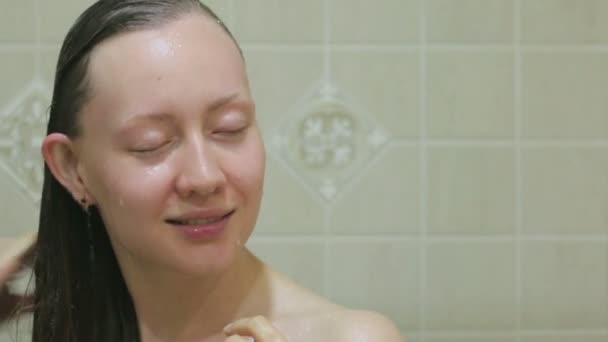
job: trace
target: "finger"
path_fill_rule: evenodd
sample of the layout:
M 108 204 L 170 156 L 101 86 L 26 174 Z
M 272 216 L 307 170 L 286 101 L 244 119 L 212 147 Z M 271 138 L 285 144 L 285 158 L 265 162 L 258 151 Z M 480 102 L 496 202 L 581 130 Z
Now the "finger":
M 244 336 L 250 336 L 254 338 L 256 342 L 286 342 L 287 340 L 271 323 L 269 320 L 262 316 L 254 316 L 256 317 L 241 319 L 236 321 L 228 325 L 223 331 L 228 335 L 234 334 Z
M 230 336 L 224 341 L 227 342 L 255 342 L 254 338 L 249 336 L 245 336 L 234 335 Z
M 36 234 L 29 234 L 17 240 L 5 253 L 0 254 L 0 288 L 14 275 L 22 268 L 23 259 L 32 253 L 36 238 Z
M 3 260 L 0 266 L 0 289 L 2 289 L 7 281 L 13 277 L 20 269 L 20 263 L 15 259 L 10 259 L 6 260 Z

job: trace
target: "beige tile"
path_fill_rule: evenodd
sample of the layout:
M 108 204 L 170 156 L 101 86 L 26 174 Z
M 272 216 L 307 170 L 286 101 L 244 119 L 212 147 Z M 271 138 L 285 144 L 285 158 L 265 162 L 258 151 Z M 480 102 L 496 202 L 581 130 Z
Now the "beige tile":
M 486 234 L 509 233 L 514 231 L 515 197 L 515 180 L 514 149 L 506 147 L 438 147 L 430 149 L 429 162 L 429 174 L 428 215 L 429 229 L 430 233 L 467 234 Z
M 248 245 L 255 254 L 274 269 L 286 275 L 301 285 L 306 287 L 322 295 L 325 293 L 325 274 L 324 270 L 325 264 L 324 252 L 325 248 L 323 242 L 271 242 L 257 241 L 254 239 Z
M 31 341 L 31 335 L 33 323 L 33 315 L 22 316 L 17 322 L 11 322 L 3 324 L 0 328 L 0 342 L 26 342 Z
M 425 341 L 430 342 L 515 342 L 518 340 L 514 337 L 493 337 L 495 336 L 490 337 L 486 336 L 482 337 L 473 337 L 469 336 L 465 337 L 447 337 L 441 336 L 443 337 L 427 337 Z
M 235 14 L 234 26 L 238 39 L 243 42 L 271 42 L 294 43 L 319 43 L 323 41 L 323 23 L 324 17 L 323 0 L 310 0 L 306 1 L 294 0 L 249 0 L 245 1 L 235 1 Z
M 34 71 L 35 60 L 34 53 L 30 52 L 6 50 L 4 51 L 0 51 L 0 75 L 1 80 L 0 85 L 0 114 L 18 94 L 20 94 L 27 85 L 34 77 Z
M 43 80 L 49 85 L 49 89 L 52 89 L 54 83 L 58 57 L 59 57 L 60 45 L 54 46 L 41 49 L 40 54 L 40 75 Z
M 38 210 L 34 202 L 26 196 L 21 187 L 13 178 L 6 173 L 2 160 L 0 160 L 0 237 L 10 238 L 17 237 L 29 232 L 36 231 L 38 227 Z
M 530 148 L 523 151 L 523 224 L 525 233 L 570 233 L 574 234 L 597 233 L 608 233 L 608 164 L 608 150 L 604 148 L 549 148 Z
M 419 325 L 418 313 L 419 299 L 419 250 L 417 246 L 411 243 L 392 241 L 380 241 L 350 242 L 345 241 L 331 243 L 329 254 L 329 272 L 328 276 L 330 296 L 338 303 L 352 307 L 377 311 L 388 317 L 396 323 L 402 331 L 415 331 Z
M 311 194 L 305 190 L 304 186 L 288 173 L 284 167 L 278 164 L 272 156 L 267 157 L 264 193 L 261 210 L 256 229 L 256 234 L 292 234 L 296 233 L 305 234 L 312 234 L 324 232 L 324 210 L 320 204 L 313 199 Z
M 524 54 L 523 61 L 522 87 L 523 105 L 522 129 L 524 137 L 545 138 L 608 138 L 608 102 L 604 91 L 608 86 L 608 53 L 602 52 L 528 52 Z
M 522 327 L 526 329 L 571 329 L 606 329 L 608 320 L 608 286 L 607 282 L 608 274 L 608 244 L 604 242 L 557 242 L 524 242 L 522 256 L 523 263 L 522 276 Z
M 334 233 L 345 234 L 404 233 L 414 233 L 418 231 L 419 223 L 420 190 L 419 181 L 419 162 L 418 153 L 415 148 L 407 147 L 391 146 L 385 151 L 377 162 L 358 179 L 353 183 L 351 189 L 345 192 L 335 205 L 331 215 L 331 228 Z
M 36 33 L 35 12 L 35 0 L 23 0 L 19 1 L 9 0 L 0 0 L 0 42 L 34 42 Z
M 47 43 L 61 43 L 68 32 L 69 28 L 73 25 L 80 14 L 95 1 L 91 0 L 62 0 L 60 5 L 52 1 L 39 1 L 40 17 L 41 41 Z
M 608 3 L 603 0 L 579 0 L 575 1 L 563 0 L 536 0 L 534 1 L 521 1 L 522 40 L 526 43 L 557 44 L 571 44 L 604 43 L 608 42 Z
M 279 124 L 294 106 L 297 101 L 315 85 L 321 77 L 321 70 L 322 52 L 318 49 L 301 49 L 296 50 L 245 50 L 252 91 L 256 104 L 258 119 L 263 130 L 270 134 Z
M 415 42 L 419 41 L 419 29 L 420 0 L 389 0 L 377 1 L 355 0 L 328 0 L 330 4 L 331 18 L 331 41 L 341 43 L 392 43 Z
M 428 275 L 426 297 L 426 316 L 428 330 L 507 330 L 515 329 L 517 312 L 516 301 L 514 244 L 507 242 L 448 242 L 444 243 L 432 243 L 428 250 Z
M 428 136 L 435 138 L 470 137 L 507 138 L 513 136 L 514 120 L 513 54 L 509 51 L 456 51 L 434 50 L 428 55 Z
M 364 109 L 372 114 L 374 119 L 396 137 L 415 137 L 420 135 L 419 128 L 420 105 L 419 96 L 420 92 L 419 71 L 419 55 L 415 52 L 361 51 L 333 51 L 332 56 L 332 74 L 337 83 L 338 87 L 354 98 Z
M 429 0 L 426 5 L 428 29 L 428 41 L 436 43 L 510 43 L 513 38 L 513 12 L 514 6 L 512 0 Z
M 235 0 L 203 0 L 202 2 L 208 7 L 223 21 L 226 26 L 228 26 L 231 31 L 233 31 L 233 24 L 232 20 L 233 16 L 231 3 Z
M 406 332 L 401 332 L 402 336 L 404 336 L 407 342 L 417 342 L 422 341 L 416 336 L 412 336 L 410 335 Z
M 596 336 L 574 335 L 562 336 L 524 336 L 521 338 L 521 342 L 570 342 L 574 341 L 579 342 L 603 342 L 608 341 L 608 334 L 604 334 L 603 336 L 598 335 Z

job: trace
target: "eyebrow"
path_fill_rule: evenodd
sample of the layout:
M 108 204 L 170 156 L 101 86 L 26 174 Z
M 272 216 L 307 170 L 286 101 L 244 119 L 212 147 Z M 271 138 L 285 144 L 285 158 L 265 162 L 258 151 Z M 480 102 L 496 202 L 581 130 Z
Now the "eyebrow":
M 162 121 L 166 120 L 170 118 L 169 114 L 165 112 L 160 112 L 154 113 L 141 114 L 138 114 L 133 117 L 129 119 L 124 123 L 127 125 L 131 125 L 137 122 L 142 121 Z M 235 93 L 230 95 L 221 97 L 210 104 L 206 109 L 206 111 L 213 112 L 232 102 L 239 97 L 240 93 Z M 249 100 L 246 100 L 246 104 L 250 102 Z
M 237 98 L 238 98 L 240 94 L 239 93 L 235 93 L 228 96 L 225 96 L 213 102 L 207 109 L 209 111 L 214 111 L 233 101 Z

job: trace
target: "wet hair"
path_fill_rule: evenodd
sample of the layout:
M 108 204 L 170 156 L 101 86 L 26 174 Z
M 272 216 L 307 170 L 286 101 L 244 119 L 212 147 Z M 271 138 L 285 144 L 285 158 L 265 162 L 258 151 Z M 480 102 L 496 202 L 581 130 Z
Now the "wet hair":
M 54 177 L 45 164 L 39 223 L 39 228 L 34 265 L 35 286 L 34 293 L 32 342 L 132 342 L 141 340 L 135 308 L 98 210 L 94 207 L 84 208 Z M 191 13 L 198 13 L 217 22 L 239 47 L 229 30 L 211 10 L 197 0 L 100 0 L 91 5 L 76 21 L 65 38 L 59 55 L 46 134 L 61 133 L 73 139 L 78 138 L 81 133 L 79 118 L 83 108 L 90 97 L 91 88 L 88 76 L 88 67 L 91 54 L 101 42 L 121 34 L 158 27 Z

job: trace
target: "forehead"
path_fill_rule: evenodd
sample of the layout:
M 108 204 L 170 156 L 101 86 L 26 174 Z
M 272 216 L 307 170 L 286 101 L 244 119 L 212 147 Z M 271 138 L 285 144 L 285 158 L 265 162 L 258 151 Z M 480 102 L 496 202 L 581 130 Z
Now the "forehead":
M 247 81 L 244 64 L 238 48 L 227 33 L 214 20 L 199 14 L 190 14 L 158 27 L 121 34 L 102 43 L 93 50 L 90 60 L 88 73 L 93 103 L 115 106 L 126 106 L 133 103 L 167 100 L 185 101 L 189 98 L 197 97 L 196 101 L 209 99 L 229 93 L 248 91 Z

